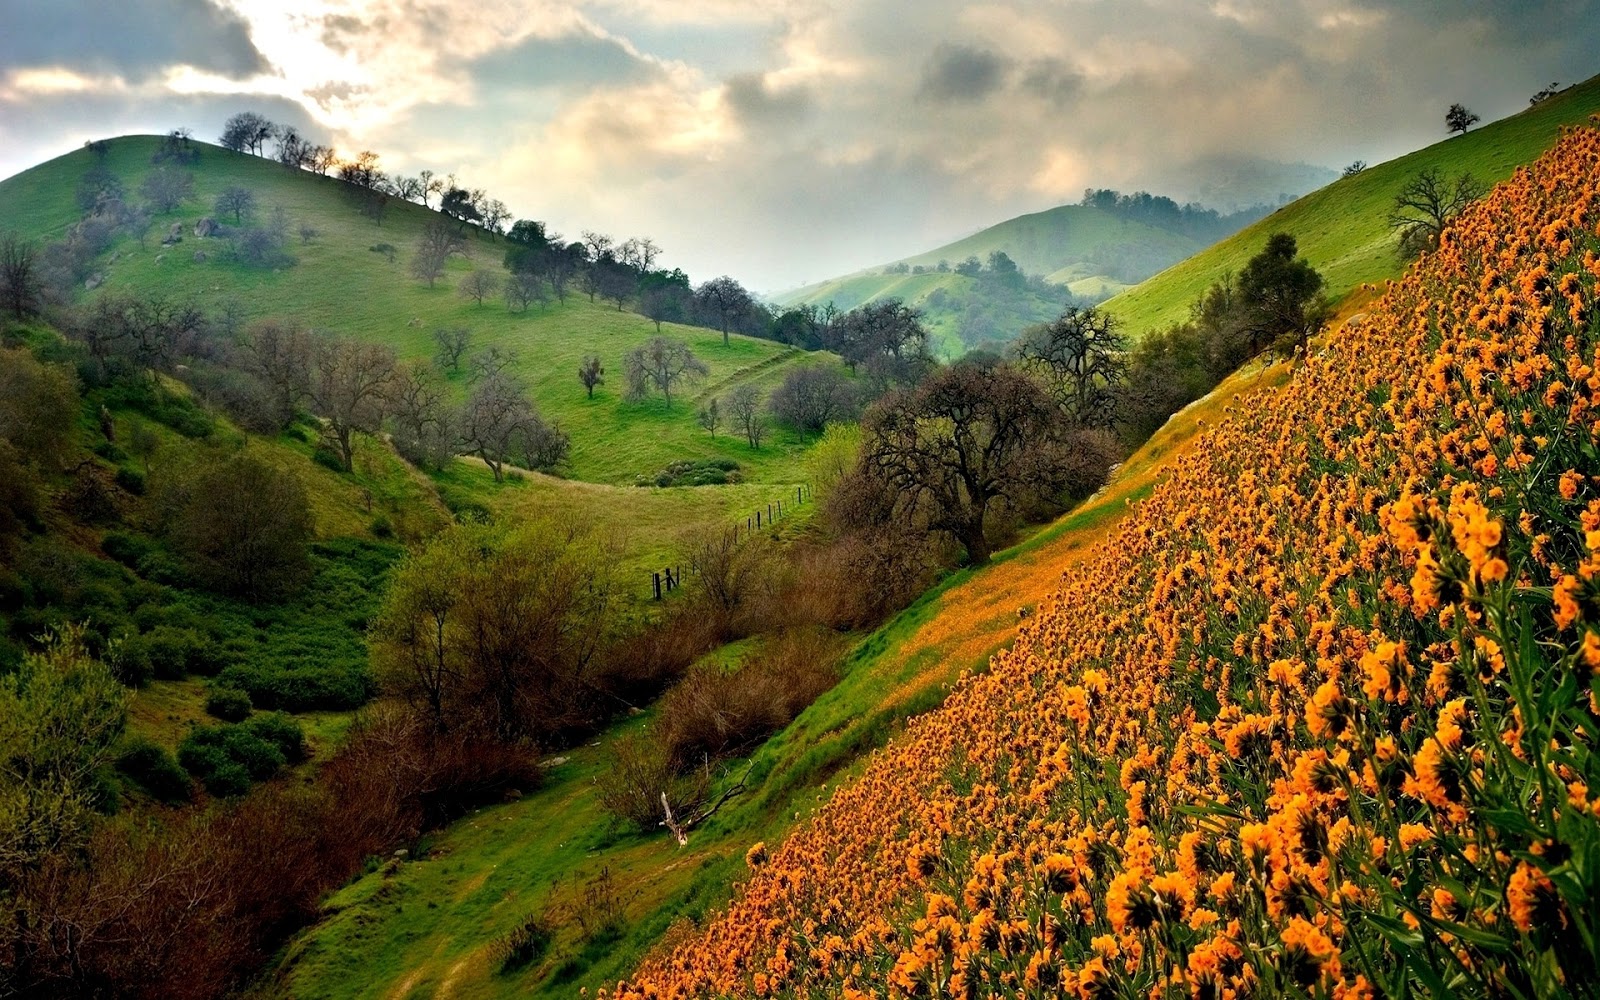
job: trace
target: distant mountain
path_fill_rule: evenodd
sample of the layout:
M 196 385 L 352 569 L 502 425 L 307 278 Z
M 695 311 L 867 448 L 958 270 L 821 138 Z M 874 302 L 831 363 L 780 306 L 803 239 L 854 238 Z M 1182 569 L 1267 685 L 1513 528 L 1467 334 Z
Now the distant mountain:
M 1188 257 L 1267 212 L 1267 207 L 1227 217 L 1144 193 L 1121 197 L 1114 191 L 1092 192 L 1087 204 L 1067 205 L 1010 219 L 952 243 L 875 268 L 813 284 L 773 297 L 779 305 L 828 304 L 844 311 L 875 300 L 897 297 L 923 310 L 940 352 L 950 357 L 985 343 L 1008 341 L 1028 325 L 1054 317 L 1068 300 L 1098 302 Z M 990 269 L 991 256 L 1002 253 L 1024 273 L 1026 280 Z

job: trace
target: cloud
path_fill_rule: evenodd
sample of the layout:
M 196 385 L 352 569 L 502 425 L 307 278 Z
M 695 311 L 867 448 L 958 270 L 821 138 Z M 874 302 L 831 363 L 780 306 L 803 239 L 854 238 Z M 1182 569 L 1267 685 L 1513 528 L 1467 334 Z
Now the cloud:
M 722 97 L 739 121 L 748 127 L 791 128 L 808 116 L 813 107 L 813 96 L 805 86 L 777 87 L 765 74 L 748 73 L 731 76 L 724 85 Z
M 270 69 L 268 63 L 252 41 L 247 22 L 238 14 L 205 0 L 47 0 L 0 0 L 0 67 L 61 67 L 101 74 L 113 74 L 135 81 L 157 75 L 172 65 L 188 64 L 238 80 Z
M 923 68 L 918 97 L 940 102 L 981 100 L 1001 88 L 1011 62 L 989 50 L 963 44 L 942 43 L 934 51 Z
M 1376 162 L 1443 137 L 1443 108 L 1460 100 L 1489 120 L 1520 109 L 1540 86 L 1586 78 L 1600 44 L 1598 0 L 919 0 L 913 17 L 902 0 L 290 0 L 225 0 L 237 18 L 194 0 L 134 0 L 113 10 L 167 11 L 133 43 L 72 27 L 90 16 L 88 0 L 69 0 L 45 21 L 33 0 L 0 0 L 0 174 L 92 136 L 186 124 L 213 136 L 227 110 L 254 106 L 273 117 L 307 116 L 344 149 L 378 149 L 387 169 L 453 171 L 529 216 L 572 232 L 586 227 L 654 237 L 694 277 L 727 273 L 769 290 L 895 258 L 1020 213 L 1076 200 L 1087 185 L 1241 204 L 1303 189 L 1354 158 Z M 185 40 L 172 11 L 209 12 L 252 50 Z M 172 65 L 210 54 L 206 64 L 179 73 Z

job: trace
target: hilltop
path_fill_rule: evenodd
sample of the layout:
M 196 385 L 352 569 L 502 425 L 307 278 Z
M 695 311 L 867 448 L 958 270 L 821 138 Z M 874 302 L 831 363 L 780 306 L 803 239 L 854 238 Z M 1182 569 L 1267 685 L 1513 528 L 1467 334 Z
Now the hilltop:
M 1286 232 L 1296 237 L 1300 253 L 1321 272 L 1331 296 L 1336 299 L 1366 283 L 1379 283 L 1399 275 L 1403 264 L 1396 251 L 1397 239 L 1387 220 L 1395 196 L 1408 179 L 1429 168 L 1451 176 L 1467 171 L 1486 184 L 1502 181 L 1556 142 L 1562 128 L 1583 123 L 1600 110 L 1600 76 L 1568 88 L 1517 114 L 1458 135 L 1336 181 L 1281 208 L 1256 223 L 1109 299 L 1104 307 L 1119 317 L 1135 336 L 1185 319 L 1190 306 L 1213 283 L 1229 273 L 1237 274 L 1273 233 Z
M 791 366 L 808 361 L 807 353 L 769 341 L 734 335 L 725 347 L 720 332 L 666 323 L 661 332 L 684 340 L 711 369 L 704 383 L 670 407 L 660 398 L 628 403 L 622 393 L 623 354 L 657 334 L 652 321 L 577 292 L 513 313 L 495 292 L 480 305 L 459 297 L 455 286 L 475 268 L 485 268 L 499 281 L 506 239 L 475 230 L 433 288 L 409 275 L 407 263 L 424 228 L 438 213 L 397 197 L 377 222 L 359 212 L 344 182 L 198 142 L 193 195 L 172 212 L 157 216 L 145 243 L 122 234 L 96 264 L 93 290 L 79 293 L 85 304 L 117 291 L 194 302 L 210 317 L 228 313 L 238 325 L 266 317 L 282 318 L 315 330 L 387 343 L 404 359 L 431 357 L 435 329 L 468 327 L 474 351 L 493 346 L 516 353 L 513 369 L 529 380 L 536 404 L 572 437 L 569 476 L 600 482 L 630 484 L 677 461 L 722 459 L 738 462 L 747 481 L 788 482 L 804 442 L 780 433 L 760 452 L 744 447 L 733 435 L 709 436 L 694 424 L 695 397 L 702 392 L 724 393 L 745 382 L 770 389 Z M 61 238 L 81 217 L 75 194 L 80 179 L 97 161 L 89 150 L 76 150 L 0 182 L 0 227 L 39 241 Z M 195 223 L 211 215 L 218 193 L 235 184 L 252 191 L 261 217 L 281 207 L 290 225 L 292 265 L 258 269 L 228 260 L 225 239 L 196 237 Z M 135 135 L 106 141 L 104 165 L 128 191 L 137 191 L 162 138 Z M 599 354 L 609 376 L 589 399 L 576 375 L 581 360 L 588 353 Z M 162 237 L 176 225 L 184 242 L 163 248 Z M 315 231 L 308 239 L 298 235 L 302 226 Z

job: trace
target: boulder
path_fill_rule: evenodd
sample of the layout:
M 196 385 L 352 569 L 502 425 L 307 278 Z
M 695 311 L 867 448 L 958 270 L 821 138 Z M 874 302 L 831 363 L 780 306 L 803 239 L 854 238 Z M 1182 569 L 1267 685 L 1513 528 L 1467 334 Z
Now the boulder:
M 210 217 L 204 217 L 196 222 L 193 232 L 195 237 L 200 238 L 209 238 L 217 236 L 220 228 L 216 220 Z
M 167 238 L 175 242 L 180 241 L 182 237 L 183 226 L 181 222 L 174 222 L 169 229 Z
M 85 290 L 93 290 L 101 285 L 104 280 L 104 276 L 98 272 L 89 276 L 84 283 Z

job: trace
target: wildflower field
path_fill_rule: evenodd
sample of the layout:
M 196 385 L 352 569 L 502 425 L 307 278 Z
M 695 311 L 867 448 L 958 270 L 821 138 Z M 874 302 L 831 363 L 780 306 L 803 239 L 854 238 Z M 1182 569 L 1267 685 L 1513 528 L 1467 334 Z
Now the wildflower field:
M 751 847 L 751 873 L 725 915 L 671 939 L 616 997 L 753 996 L 1580 996 L 1600 993 L 1600 526 L 1600 129 L 1579 128 L 1465 214 L 1440 245 L 1286 384 L 1241 401 L 1035 614 L 989 672 L 964 679 L 941 709 L 918 720 L 783 845 Z

